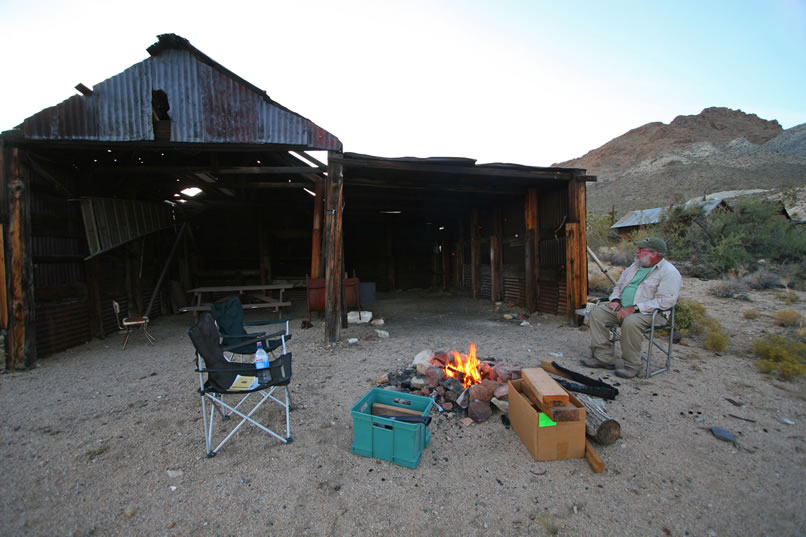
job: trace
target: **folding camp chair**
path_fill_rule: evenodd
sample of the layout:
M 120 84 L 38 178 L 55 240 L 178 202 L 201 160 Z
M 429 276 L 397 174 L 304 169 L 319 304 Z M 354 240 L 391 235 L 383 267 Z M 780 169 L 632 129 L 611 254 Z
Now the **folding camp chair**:
M 674 336 L 675 326 L 675 313 L 676 307 L 672 305 L 672 308 L 665 310 L 653 310 L 650 326 L 644 332 L 644 336 L 649 342 L 648 348 L 646 353 L 642 353 L 642 359 L 646 364 L 643 376 L 646 378 L 669 370 L 673 353 Z M 653 369 L 652 362 L 652 356 L 653 348 L 657 348 L 661 352 L 666 355 L 665 365 L 657 369 Z M 655 336 L 657 331 L 663 330 L 669 330 L 669 335 L 668 344 L 662 344 L 657 341 Z M 612 347 L 615 348 L 615 343 L 620 340 L 620 332 L 617 326 L 610 329 L 610 342 Z M 595 304 L 596 305 L 603 301 L 607 301 L 607 298 L 597 300 Z M 593 351 L 591 348 L 591 356 L 593 356 Z
M 126 333 L 122 349 L 124 351 L 132 330 L 141 327 L 149 343 L 153 345 L 156 340 L 148 331 L 149 318 L 147 316 L 139 317 L 127 317 L 121 318 L 120 311 L 120 306 L 118 302 L 112 300 L 113 309 L 118 327 L 121 331 L 125 329 Z
M 285 443 L 293 442 L 290 433 L 290 415 L 291 401 L 288 388 L 291 378 L 292 354 L 287 352 L 284 337 L 279 338 L 283 353 L 279 358 L 269 361 L 269 368 L 257 370 L 253 364 L 231 362 L 224 356 L 224 350 L 219 343 L 219 333 L 210 314 L 206 313 L 188 332 L 196 352 L 196 371 L 199 375 L 199 392 L 201 396 L 204 432 L 207 456 L 212 458 L 224 446 L 245 423 L 249 423 Z M 268 401 L 276 403 L 285 410 L 285 437 L 278 434 L 259 421 L 256 414 L 263 404 Z M 227 420 L 234 414 L 242 418 L 216 447 L 212 449 L 216 409 L 220 414 L 223 420 Z M 253 395 L 258 398 L 251 410 L 246 411 L 246 403 Z M 274 394 L 279 387 L 285 392 L 284 400 L 278 399 Z M 234 404 L 225 403 L 225 394 L 239 400 Z M 247 344 L 254 344 L 261 339 L 257 338 Z M 266 375 L 262 382 L 259 376 L 262 373 Z M 211 403 L 208 414 L 207 402 Z
M 211 311 L 222 337 L 221 345 L 228 348 L 229 357 L 232 361 L 232 354 L 249 355 L 254 355 L 256 351 L 256 342 L 261 341 L 263 348 L 273 355 L 273 351 L 281 345 L 281 341 L 287 342 L 291 337 L 289 329 L 290 319 L 259 321 L 253 321 L 245 322 L 243 308 L 239 297 L 235 296 L 212 304 Z M 257 332 L 250 333 L 246 331 L 245 326 L 264 326 L 273 324 L 284 324 L 284 329 L 273 333 Z

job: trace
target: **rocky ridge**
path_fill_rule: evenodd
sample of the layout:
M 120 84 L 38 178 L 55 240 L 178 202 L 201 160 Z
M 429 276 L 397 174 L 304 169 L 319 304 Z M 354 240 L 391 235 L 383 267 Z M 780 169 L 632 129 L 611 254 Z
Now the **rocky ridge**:
M 653 122 L 632 130 L 579 158 L 560 163 L 554 166 L 583 168 L 597 177 L 597 182 L 588 184 L 588 207 L 596 215 L 614 209 L 619 215 L 632 210 L 650 208 L 722 191 L 754 189 L 764 189 L 775 195 L 788 188 L 806 184 L 806 124 L 784 130 L 777 121 L 764 120 L 755 115 L 725 108 L 707 108 L 697 115 L 679 116 L 668 124 Z

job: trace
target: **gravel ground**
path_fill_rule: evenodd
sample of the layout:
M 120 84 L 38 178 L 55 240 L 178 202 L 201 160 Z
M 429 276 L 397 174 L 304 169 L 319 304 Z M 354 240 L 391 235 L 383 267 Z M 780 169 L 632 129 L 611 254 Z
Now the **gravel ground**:
M 372 310 L 392 336 L 381 339 L 369 325 L 350 326 L 334 348 L 324 347 L 322 321 L 314 318 L 314 329 L 300 330 L 304 310 L 298 304 L 290 347 L 294 354 L 292 444 L 284 445 L 252 427 L 242 430 L 214 459 L 205 458 L 197 380 L 187 331 L 192 319 L 186 315 L 158 318 L 151 326 L 158 343 L 152 347 L 137 333 L 123 352 L 118 334 L 41 360 L 37 369 L 0 375 L 2 482 L 0 486 L 0 532 L 4 535 L 280 535 L 343 536 L 476 535 L 643 536 L 806 536 L 806 392 L 803 381 L 784 382 L 758 373 L 747 356 L 751 337 L 783 330 L 772 323 L 771 313 L 785 308 L 804 312 L 805 299 L 787 307 L 770 291 L 750 293 L 751 303 L 708 296 L 709 282 L 686 280 L 683 296 L 699 298 L 732 335 L 727 352 L 717 355 L 686 339 L 677 347 L 673 370 L 650 379 L 621 380 L 619 397 L 608 405 L 608 412 L 622 424 L 622 438 L 610 446 L 597 446 L 606 471 L 595 475 L 584 459 L 535 463 L 513 430 L 505 428 L 497 411 L 488 422 L 468 426 L 434 412 L 431 439 L 416 470 L 353 454 L 351 406 L 373 386 L 377 377 L 406 365 L 421 349 L 466 351 L 470 342 L 477 343 L 479 355 L 534 368 L 545 358 L 598 378 L 602 372 L 584 369 L 577 361 L 588 353 L 589 335 L 585 327 L 573 328 L 554 316 L 532 315 L 527 326 L 503 319 L 486 301 L 415 291 L 380 296 Z M 723 427 L 739 437 L 738 447 L 713 437 L 709 427 Z M 742 310 L 753 308 L 762 314 L 753 321 L 744 320 Z M 279 425 L 280 411 L 272 408 L 265 416 Z M 358 337 L 359 344 L 348 345 L 347 337 Z

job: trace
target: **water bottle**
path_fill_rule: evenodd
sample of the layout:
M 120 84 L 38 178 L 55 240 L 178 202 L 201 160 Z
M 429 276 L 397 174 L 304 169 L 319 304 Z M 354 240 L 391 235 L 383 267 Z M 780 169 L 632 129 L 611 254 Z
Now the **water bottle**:
M 260 384 L 266 384 L 270 379 L 269 372 L 266 370 L 269 366 L 269 361 L 267 353 L 262 347 L 261 342 L 257 342 L 257 351 L 255 355 L 255 368 L 258 370 L 257 373 L 258 380 Z

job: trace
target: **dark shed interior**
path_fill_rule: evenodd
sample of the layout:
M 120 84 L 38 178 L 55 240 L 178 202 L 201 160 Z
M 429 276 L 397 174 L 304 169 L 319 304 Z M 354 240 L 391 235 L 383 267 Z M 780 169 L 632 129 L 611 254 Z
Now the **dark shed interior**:
M 8 351 L 14 363 L 27 365 L 44 356 L 117 330 L 110 301 L 120 302 L 125 313 L 158 316 L 173 313 L 188 300 L 187 291 L 195 286 L 287 282 L 299 287 L 292 300 L 304 302 L 306 274 L 330 277 L 326 271 L 328 214 L 324 200 L 338 176 L 342 181 L 343 271 L 375 285 L 378 291 L 436 287 L 565 315 L 586 299 L 584 182 L 584 170 L 496 164 L 482 165 L 465 158 L 385 158 L 341 152 L 341 141 L 312 122 L 272 101 L 265 93 L 207 57 L 183 39 L 170 33 L 149 48 L 150 58 L 64 102 L 35 114 L 15 129 L 0 134 L 4 255 L 2 327 L 8 329 Z

